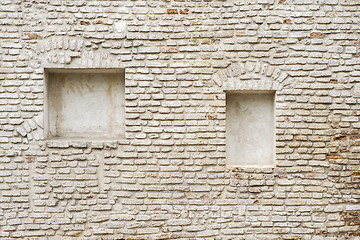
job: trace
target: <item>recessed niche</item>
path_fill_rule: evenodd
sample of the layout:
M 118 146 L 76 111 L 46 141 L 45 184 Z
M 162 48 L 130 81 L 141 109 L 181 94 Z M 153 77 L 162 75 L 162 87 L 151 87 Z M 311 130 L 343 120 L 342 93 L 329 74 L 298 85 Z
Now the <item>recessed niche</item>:
M 114 138 L 123 136 L 124 132 L 125 112 L 124 108 L 125 98 L 125 80 L 124 70 L 105 69 L 77 70 L 71 70 L 57 69 L 55 70 L 46 70 L 46 97 L 47 103 L 46 108 L 47 112 L 46 117 L 46 128 L 47 138 L 88 138 L 92 139 L 101 138 Z
M 255 92 L 243 92 L 228 92 L 226 96 L 226 144 L 227 165 L 234 166 L 257 166 L 262 167 L 273 166 L 275 161 L 275 125 L 274 106 L 275 92 L 265 92 L 261 91 Z

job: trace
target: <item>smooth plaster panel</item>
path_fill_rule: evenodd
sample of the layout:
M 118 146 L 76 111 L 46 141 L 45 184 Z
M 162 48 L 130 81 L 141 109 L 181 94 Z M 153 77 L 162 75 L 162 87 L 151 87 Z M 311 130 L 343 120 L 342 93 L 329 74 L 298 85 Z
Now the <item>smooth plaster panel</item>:
M 48 138 L 112 138 L 124 135 L 124 104 L 125 100 L 124 79 L 124 75 L 120 73 L 100 73 L 66 72 L 61 73 L 59 72 L 52 72 L 48 74 L 47 86 L 48 112 Z
M 233 166 L 270 166 L 274 165 L 275 155 L 275 134 L 274 111 L 274 98 L 275 96 L 273 92 L 249 93 L 242 93 L 237 92 L 233 93 L 227 93 L 226 127 L 227 151 L 227 164 Z

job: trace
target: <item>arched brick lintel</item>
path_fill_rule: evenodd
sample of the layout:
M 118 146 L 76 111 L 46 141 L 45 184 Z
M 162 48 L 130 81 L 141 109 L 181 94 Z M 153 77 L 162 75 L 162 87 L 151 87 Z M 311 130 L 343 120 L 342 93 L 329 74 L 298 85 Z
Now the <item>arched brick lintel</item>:
M 249 61 L 245 62 L 240 62 L 232 63 L 228 68 L 219 70 L 215 74 L 213 79 L 215 83 L 225 91 L 248 90 L 260 90 L 279 91 L 286 87 L 289 87 L 294 82 L 292 78 L 284 71 L 280 70 L 278 66 L 273 66 L 268 63 L 260 61 Z

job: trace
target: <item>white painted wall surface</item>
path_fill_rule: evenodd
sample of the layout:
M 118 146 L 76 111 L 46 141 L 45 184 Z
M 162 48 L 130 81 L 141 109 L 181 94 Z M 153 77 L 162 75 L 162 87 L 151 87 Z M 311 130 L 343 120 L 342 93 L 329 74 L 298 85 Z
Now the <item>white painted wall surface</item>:
M 227 93 L 227 113 L 226 131 L 227 145 L 227 164 L 233 166 L 269 166 L 274 165 L 275 157 L 275 135 L 274 112 L 274 93 L 241 93 Z
M 104 73 L 49 73 L 48 86 L 49 137 L 74 138 L 110 138 L 123 135 L 124 131 L 124 80 L 121 74 L 115 73 L 106 74 Z

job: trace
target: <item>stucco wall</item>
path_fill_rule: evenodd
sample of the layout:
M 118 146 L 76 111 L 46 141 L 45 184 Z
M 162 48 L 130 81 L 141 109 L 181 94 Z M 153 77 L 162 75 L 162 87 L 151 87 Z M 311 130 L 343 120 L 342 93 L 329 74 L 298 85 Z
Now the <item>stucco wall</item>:
M 360 2 L 356 0 L 232 0 L 98 1 L 0 0 L 0 238 L 65 239 L 238 239 L 356 239 L 360 231 L 360 139 L 359 135 L 360 95 Z M 99 139 L 71 140 L 44 139 L 45 70 L 61 68 L 104 69 L 125 69 L 125 136 L 112 141 Z M 232 168 L 226 166 L 226 91 L 257 90 L 275 91 L 276 137 L 276 167 Z

